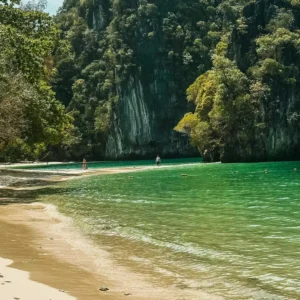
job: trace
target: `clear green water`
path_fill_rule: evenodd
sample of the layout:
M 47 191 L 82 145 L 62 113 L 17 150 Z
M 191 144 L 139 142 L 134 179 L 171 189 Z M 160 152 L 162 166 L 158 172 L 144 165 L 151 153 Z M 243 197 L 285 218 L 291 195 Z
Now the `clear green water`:
M 93 240 L 107 246 L 119 259 L 121 263 L 127 263 L 143 272 L 155 272 L 180 287 L 198 289 L 229 299 L 300 299 L 300 162 L 286 162 L 284 163 L 249 164 L 200 164 L 188 166 L 177 166 L 136 173 L 92 177 L 66 182 L 42 197 L 44 201 L 56 204 L 61 212 L 74 218 L 77 222 Z M 189 175 L 183 178 L 182 174 Z M 132 179 L 127 178 L 132 175 Z

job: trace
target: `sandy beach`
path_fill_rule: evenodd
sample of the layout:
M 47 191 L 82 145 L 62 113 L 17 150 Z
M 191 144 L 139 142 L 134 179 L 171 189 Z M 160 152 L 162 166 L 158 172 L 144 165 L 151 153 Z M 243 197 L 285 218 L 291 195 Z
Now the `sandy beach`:
M 68 220 L 62 221 L 58 219 L 54 207 L 47 207 L 41 204 L 30 204 L 28 205 L 18 205 L 0 206 L 0 226 L 1 230 L 0 243 L 0 257 L 4 258 L 7 266 L 7 259 L 12 260 L 14 263 L 9 267 L 30 272 L 30 280 L 43 283 L 47 289 L 47 285 L 52 287 L 57 291 L 63 291 L 73 296 L 74 298 L 51 298 L 46 299 L 80 299 L 84 300 L 101 299 L 123 299 L 133 292 L 125 289 L 131 282 L 133 290 L 135 285 L 128 276 L 120 282 L 112 278 L 124 277 L 117 266 L 113 266 L 108 254 L 101 250 L 94 252 L 91 244 L 69 227 Z M 17 284 L 21 273 L 17 271 L 10 275 L 10 282 Z M 134 296 L 130 295 L 132 299 L 151 299 L 150 295 L 145 297 Z M 94 264 L 96 256 L 101 256 L 101 265 Z M 102 287 L 109 288 L 108 292 L 102 292 L 98 289 Z M 35 294 L 30 300 L 40 300 L 39 295 Z M 5 285 L 0 285 L 0 294 L 3 295 Z M 1 264 L 0 272 L 4 277 L 6 269 L 2 270 L 3 263 Z M 3 300 L 10 299 L 8 294 Z M 19 295 L 22 300 L 25 294 Z M 86 246 L 82 248 L 82 243 Z M 29 284 L 28 288 L 33 288 Z
M 16 299 L 30 300 L 34 299 L 47 300 L 51 299 L 64 300 L 75 300 L 75 298 L 68 295 L 64 292 L 30 280 L 29 278 L 30 274 L 26 272 L 14 269 L 9 267 L 13 262 L 9 260 L 0 258 L 0 284 L 1 286 L 0 291 L 1 295 L 1 299 Z
M 1 198 L 0 203 L 0 261 L 0 273 L 4 276 L 3 281 L 7 276 L 13 285 L 0 285 L 1 300 L 19 299 L 38 300 L 48 299 L 55 300 L 73 299 L 86 300 L 94 300 L 99 299 L 106 300 L 133 299 L 140 300 L 144 299 L 155 300 L 173 299 L 179 300 L 222 299 L 222 298 L 209 295 L 197 290 L 189 290 L 182 288 L 174 287 L 171 282 L 161 280 L 160 278 L 141 276 L 142 271 L 136 273 L 125 266 L 117 264 L 105 247 L 95 247 L 90 240 L 77 230 L 70 219 L 60 214 L 53 205 L 36 203 L 34 199 L 24 204 L 19 198 L 11 204 L 8 198 Z M 127 169 L 115 170 L 105 170 L 105 174 L 134 171 Z M 101 287 L 109 289 L 101 292 Z M 45 299 L 38 295 L 48 295 Z M 13 291 L 19 291 L 18 294 L 13 295 Z M 23 191 L 18 186 L 17 191 Z M 62 178 L 56 178 L 59 182 Z

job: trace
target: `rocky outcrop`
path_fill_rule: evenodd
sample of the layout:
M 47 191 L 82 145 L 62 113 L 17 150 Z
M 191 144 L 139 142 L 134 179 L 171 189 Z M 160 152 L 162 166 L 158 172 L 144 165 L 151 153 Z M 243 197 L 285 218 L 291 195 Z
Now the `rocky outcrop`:
M 103 0 L 99 1 L 96 0 L 91 3 L 88 7 L 87 14 L 87 19 L 89 27 L 95 30 L 104 30 L 107 25 L 109 21 L 111 16 L 110 7 L 110 1 L 108 0 Z
M 113 113 L 111 130 L 109 134 L 106 149 L 105 156 L 112 159 L 121 158 L 152 158 L 158 153 L 169 157 L 198 155 L 195 149 L 191 147 L 188 138 L 173 131 L 174 127 L 187 107 L 185 99 L 178 99 L 178 94 L 170 92 L 168 88 L 171 82 L 167 83 L 164 81 L 170 77 L 167 70 L 163 68 L 157 70 L 154 66 L 152 70 L 153 73 L 152 80 L 144 80 L 140 74 L 131 75 L 123 86 L 118 87 L 118 93 L 119 99 L 117 107 Z M 181 105 L 181 109 L 177 109 Z
M 189 71 L 184 74 L 183 53 L 185 44 L 193 46 L 192 29 L 190 24 L 187 31 L 190 40 L 185 40 L 183 28 L 191 19 L 183 20 L 183 15 L 178 13 L 182 21 L 176 15 L 181 1 L 156 1 L 126 0 L 122 1 L 98 0 L 83 2 L 77 0 L 72 2 L 67 0 L 64 4 L 65 11 L 59 16 L 60 20 L 69 19 L 71 12 L 76 11 L 78 18 L 67 31 L 64 20 L 61 28 L 66 31 L 65 36 L 70 39 L 73 48 L 77 73 L 74 77 L 74 82 L 79 82 L 77 90 L 73 89 L 73 98 L 70 103 L 70 109 L 78 111 L 81 115 L 75 120 L 83 138 L 82 144 L 89 145 L 88 152 L 95 159 L 107 158 L 112 159 L 147 158 L 159 154 L 165 157 L 182 157 L 199 155 L 196 149 L 191 146 L 187 137 L 173 131 L 183 114 L 190 110 L 186 97 L 185 91 L 196 77 L 199 59 L 189 66 Z M 94 130 L 95 118 L 91 115 L 98 109 L 99 114 L 98 121 L 105 120 L 105 124 Z M 177 42 L 174 30 L 179 27 L 181 31 Z M 163 31 L 168 21 L 171 28 L 167 34 Z M 66 71 L 62 69 L 63 78 Z M 176 51 L 171 51 L 176 46 Z
M 201 138 L 209 145 L 200 150 L 204 152 L 213 145 L 214 152 L 206 151 L 207 160 L 227 162 L 300 159 L 300 57 L 298 31 L 300 27 L 299 6 L 294 6 L 290 0 L 224 1 L 172 0 L 96 0 L 90 1 L 64 0 L 64 8 L 57 18 L 73 53 L 60 59 L 58 70 L 59 78 L 56 90 L 58 98 L 75 112 L 75 121 L 81 141 L 75 156 L 84 154 L 95 159 L 111 158 L 121 159 L 154 157 L 158 153 L 164 156 L 188 156 L 197 155 L 197 151 L 191 146 L 187 137 L 175 132 L 173 128 L 187 112 L 196 110 L 186 102 L 186 90 L 198 76 L 212 69 L 212 53 L 230 60 L 236 70 L 246 78 L 245 93 L 251 100 L 251 108 L 230 109 L 230 105 L 225 105 L 228 110 L 218 110 L 223 117 L 211 125 L 209 111 L 203 111 L 213 133 L 207 138 Z M 271 49 L 277 42 L 279 56 L 259 55 L 257 39 L 268 36 L 272 39 L 263 46 Z M 281 41 L 276 34 L 278 27 L 286 31 L 288 36 L 298 40 L 290 42 Z M 240 100 L 240 94 L 226 96 L 217 94 L 229 103 Z M 267 92 L 261 97 L 259 88 L 254 93 L 251 89 L 254 83 L 258 83 L 257 87 L 263 87 Z M 231 118 L 237 111 L 240 118 Z M 202 131 L 197 130 L 198 138 Z M 268 27 L 273 21 L 273 28 Z
M 240 149 L 236 146 L 228 147 L 224 151 L 222 157 L 222 161 L 226 162 L 247 161 L 291 160 L 296 160 L 300 159 L 300 77 L 297 73 L 295 84 L 290 84 L 272 77 L 265 77 L 264 82 L 270 89 L 270 93 L 267 99 L 262 102 L 262 110 L 260 122 L 265 124 L 265 131 L 256 136 L 254 145 L 249 145 L 250 150 L 248 152 Z M 232 33 L 231 42 L 229 53 L 230 58 L 234 59 L 241 70 L 246 73 L 249 68 L 253 66 L 253 59 L 256 55 L 256 39 L 262 35 L 267 33 L 266 26 L 275 15 L 278 8 L 291 9 L 291 7 L 286 1 L 276 0 L 259 0 L 248 5 L 244 8 L 243 13 L 247 26 L 247 32 L 242 34 L 235 28 Z M 286 49 L 281 59 L 281 63 L 286 66 L 295 66 L 299 71 L 300 67 L 300 55 L 292 49 Z M 299 28 L 298 20 L 295 20 L 292 30 Z M 286 46 L 282 45 L 283 49 Z
M 163 17 L 168 15 L 167 11 L 162 15 L 157 15 L 156 26 L 147 24 L 150 20 L 135 29 L 133 40 L 126 40 L 133 52 L 133 68 L 126 74 L 124 82 L 116 86 L 117 95 L 119 100 L 113 112 L 112 123 L 105 150 L 105 157 L 114 159 L 125 158 L 152 158 L 159 153 L 165 157 L 192 156 L 200 154 L 191 146 L 187 137 L 175 132 L 173 129 L 181 118 L 189 109 L 186 99 L 185 91 L 191 82 L 189 78 L 180 78 L 179 80 L 173 65 L 168 60 L 168 53 L 164 34 L 162 30 Z M 131 1 L 132 10 L 138 12 L 142 1 Z M 158 10 L 163 9 L 168 10 L 168 4 L 157 1 L 153 1 L 157 6 Z

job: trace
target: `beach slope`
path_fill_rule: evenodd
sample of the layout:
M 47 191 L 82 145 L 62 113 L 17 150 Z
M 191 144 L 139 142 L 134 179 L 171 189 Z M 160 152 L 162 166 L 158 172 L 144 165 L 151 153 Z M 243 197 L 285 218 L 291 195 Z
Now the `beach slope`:
M 24 300 L 47 300 L 51 299 L 62 300 L 73 300 L 77 299 L 71 296 L 70 296 L 63 291 L 58 290 L 37 282 L 31 281 L 29 277 L 29 273 L 24 271 L 14 269 L 9 267 L 13 262 L 13 261 L 6 259 L 0 258 L 0 290 L 1 300 L 21 299 Z

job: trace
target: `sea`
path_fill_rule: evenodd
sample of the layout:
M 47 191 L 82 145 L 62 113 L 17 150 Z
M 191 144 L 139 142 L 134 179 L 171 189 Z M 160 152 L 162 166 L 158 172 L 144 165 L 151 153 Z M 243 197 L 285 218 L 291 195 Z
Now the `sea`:
M 97 246 L 105 246 L 119 263 L 142 275 L 147 274 L 180 288 L 199 290 L 228 299 L 266 299 L 271 300 L 300 299 L 300 162 L 283 162 L 240 164 L 206 164 L 194 159 L 163 162 L 160 167 L 130 173 L 89 176 L 63 182 L 39 192 L 39 201 L 55 205 L 60 213 L 71 218 L 78 229 Z M 151 161 L 142 163 L 137 162 L 133 165 L 150 165 L 155 163 Z M 115 163 L 115 167 L 126 166 L 126 163 Z

